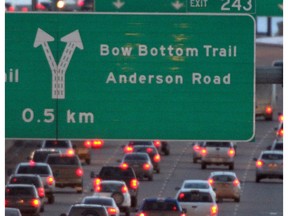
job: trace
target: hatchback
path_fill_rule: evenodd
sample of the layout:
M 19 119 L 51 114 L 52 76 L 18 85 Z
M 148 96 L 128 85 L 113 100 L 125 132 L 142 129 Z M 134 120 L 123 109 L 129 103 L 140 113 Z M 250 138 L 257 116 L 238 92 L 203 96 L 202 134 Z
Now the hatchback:
M 218 201 L 222 201 L 224 199 L 234 199 L 235 202 L 240 202 L 240 198 L 241 190 L 240 182 L 235 173 L 233 172 L 227 172 L 217 171 L 215 172 L 211 172 L 211 173 L 208 180 L 211 185 L 216 193 L 216 198 Z
M 279 151 L 267 150 L 268 151 L 263 151 L 261 152 L 259 157 L 254 159 L 256 162 L 256 177 L 255 181 L 258 183 L 261 179 L 268 178 L 278 178 L 283 179 L 283 151 Z

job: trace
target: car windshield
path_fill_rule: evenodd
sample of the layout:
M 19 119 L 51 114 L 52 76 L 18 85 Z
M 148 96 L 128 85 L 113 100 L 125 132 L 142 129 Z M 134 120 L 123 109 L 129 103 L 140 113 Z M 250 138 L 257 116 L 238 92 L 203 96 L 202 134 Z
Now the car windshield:
M 262 159 L 267 160 L 283 160 L 283 154 L 277 154 L 265 153 L 262 155 Z
M 208 147 L 230 147 L 230 143 L 228 142 L 207 142 L 206 145 Z
M 49 175 L 49 170 L 47 166 L 36 166 L 32 165 L 30 166 L 20 166 L 17 173 L 26 174 L 37 174 L 41 175 L 42 174 Z
M 145 201 L 142 208 L 145 211 L 178 211 L 180 210 L 178 204 L 174 201 Z
M 208 189 L 209 187 L 208 183 L 185 183 L 184 186 L 184 188 L 191 188 L 204 189 Z
M 69 142 L 67 141 L 63 141 L 63 140 L 61 141 L 57 140 L 53 141 L 55 140 L 47 140 L 49 141 L 45 141 L 45 143 L 44 147 L 47 148 L 67 148 L 71 147 L 69 146 Z
M 180 193 L 178 197 L 178 201 L 183 202 L 211 202 L 213 201 L 211 195 L 207 192 L 194 191 L 190 192 L 184 192 Z

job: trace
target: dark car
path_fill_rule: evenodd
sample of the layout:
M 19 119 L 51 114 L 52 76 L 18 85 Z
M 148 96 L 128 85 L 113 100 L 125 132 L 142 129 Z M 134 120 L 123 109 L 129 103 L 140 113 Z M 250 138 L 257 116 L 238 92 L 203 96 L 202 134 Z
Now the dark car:
M 41 201 L 39 197 L 36 189 L 34 185 L 24 184 L 7 184 L 5 188 L 5 207 L 7 207 L 18 208 L 22 214 L 28 214 L 31 216 L 39 216 L 39 214 L 41 206 Z
M 128 167 L 132 167 L 134 170 L 136 175 L 138 179 L 148 178 L 149 182 L 153 180 L 153 169 L 154 171 L 153 165 L 148 154 L 146 153 L 137 153 L 132 152 L 134 153 L 129 153 L 124 155 L 123 157 L 120 165 L 122 169 L 126 169 Z
M 134 171 L 131 167 L 127 167 L 126 169 L 122 169 L 121 167 L 113 166 L 103 166 L 100 171 L 98 175 L 95 175 L 94 172 L 91 172 L 91 178 L 93 178 L 93 191 L 102 180 L 121 180 L 125 182 L 129 190 L 129 192 L 131 196 L 131 207 L 136 207 L 137 205 L 138 198 L 139 182 Z
M 31 174 L 13 174 L 9 177 L 8 184 L 31 184 L 35 186 L 37 190 L 39 198 L 41 199 L 41 207 L 40 211 L 43 212 L 44 210 L 44 205 L 45 191 L 43 183 L 40 176 L 39 175 Z
M 59 188 L 68 187 L 76 188 L 76 189 L 78 193 L 82 193 L 83 191 L 83 170 L 79 157 L 76 155 L 71 155 L 53 154 L 48 155 L 46 162 L 50 165 L 50 166 L 53 172 L 56 183 L 56 187 L 61 187 Z
M 28 160 L 31 160 L 35 162 L 45 162 L 48 155 L 50 154 L 57 153 L 61 153 L 61 151 L 56 149 L 46 148 L 48 149 L 38 149 L 34 150 L 28 158 Z
M 140 145 L 138 146 L 134 146 L 133 148 L 133 152 L 140 152 L 147 153 L 149 155 L 150 159 L 152 162 L 154 170 L 158 173 L 160 173 L 160 165 L 161 157 L 156 148 L 157 147 L 144 146 Z
M 109 215 L 106 209 L 103 205 L 87 204 L 75 204 L 71 206 L 68 212 L 69 213 L 63 213 L 59 215 L 61 216 L 109 216 Z
M 6 207 L 5 210 L 5 216 L 22 216 L 22 215 L 18 208 L 12 208 Z
M 185 212 L 182 208 L 177 200 L 173 198 L 147 198 L 145 199 L 144 199 L 139 210 L 138 211 L 137 216 L 147 216 L 151 215 L 156 216 L 186 216 Z

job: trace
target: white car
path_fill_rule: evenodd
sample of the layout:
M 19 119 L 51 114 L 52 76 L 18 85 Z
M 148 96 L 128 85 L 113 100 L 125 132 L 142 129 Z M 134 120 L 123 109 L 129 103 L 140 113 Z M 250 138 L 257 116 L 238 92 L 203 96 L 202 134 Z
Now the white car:
M 212 187 L 209 183 L 208 180 L 200 180 L 194 179 L 190 179 L 188 180 L 184 180 L 180 188 L 178 187 L 174 188 L 177 190 L 192 189 L 198 190 L 196 189 L 209 189 L 211 194 L 214 198 L 216 201 L 216 194 Z
M 105 207 L 109 215 L 110 216 L 120 216 L 120 211 L 115 201 L 112 197 L 94 196 L 87 196 L 83 198 L 81 203 L 84 204 L 94 204 L 101 205 Z
M 218 206 L 214 197 L 210 189 L 180 189 L 176 195 L 176 199 L 177 199 L 181 207 L 186 210 L 187 215 L 200 216 L 218 216 Z
M 125 212 L 125 215 L 128 216 L 130 215 L 131 199 L 131 198 L 128 187 L 124 181 L 112 180 L 102 180 L 100 183 L 95 186 L 94 196 L 98 196 L 111 197 L 114 199 L 116 204 L 119 208 L 121 212 Z

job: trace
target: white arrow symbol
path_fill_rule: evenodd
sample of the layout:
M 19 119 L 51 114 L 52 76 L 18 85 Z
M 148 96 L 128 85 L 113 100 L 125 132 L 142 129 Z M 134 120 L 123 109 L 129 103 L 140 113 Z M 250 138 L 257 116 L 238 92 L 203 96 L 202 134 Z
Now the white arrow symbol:
M 113 2 L 114 6 L 119 9 L 125 4 L 125 2 L 121 2 L 121 0 L 117 0 L 116 2 Z
M 82 50 L 83 48 L 83 46 L 81 38 L 78 30 L 75 31 L 61 38 L 61 41 L 67 43 L 60 60 L 58 67 L 59 74 L 58 75 L 58 99 L 64 99 L 65 97 L 65 74 L 69 65 L 71 59 L 76 48 L 76 47 Z
M 172 6 L 177 10 L 179 10 L 182 6 L 183 8 L 183 3 L 180 3 L 179 0 L 175 1 L 177 2 L 172 3 Z

